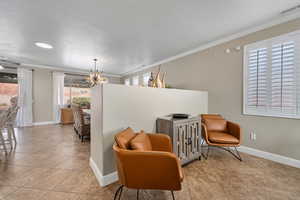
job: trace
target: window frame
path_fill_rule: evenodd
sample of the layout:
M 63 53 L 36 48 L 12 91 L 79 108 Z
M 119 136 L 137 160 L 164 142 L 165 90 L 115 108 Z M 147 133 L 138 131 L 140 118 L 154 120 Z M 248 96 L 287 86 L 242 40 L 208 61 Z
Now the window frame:
M 300 91 L 300 73 L 299 75 L 300 69 L 300 30 L 299 30 L 285 34 L 280 35 L 266 40 L 259 41 L 245 45 L 243 55 L 243 111 L 242 115 L 257 116 L 268 117 L 283 118 L 296 119 L 300 119 L 300 101 L 299 97 Z M 249 111 L 247 104 L 248 97 L 247 93 L 248 89 L 248 56 L 251 49 L 266 47 L 268 48 L 268 62 L 267 66 L 268 74 L 270 77 L 270 72 L 272 69 L 271 62 L 272 64 L 272 56 L 269 52 L 273 50 L 269 48 L 276 43 L 283 42 L 287 42 L 291 37 L 295 37 L 295 56 L 294 60 L 295 70 L 296 76 L 298 76 L 295 81 L 296 87 L 296 114 L 286 113 L 287 114 L 280 112 L 271 110 L 270 101 L 273 99 L 269 96 L 272 91 L 270 82 L 272 79 L 268 76 L 268 81 L 267 85 L 268 89 L 268 96 L 267 98 L 269 102 L 264 110 L 255 110 Z
M 70 95 L 69 93 L 68 98 L 67 102 L 69 100 L 70 102 L 71 103 L 65 102 L 65 98 L 64 100 L 64 105 L 72 105 L 73 101 L 73 98 L 79 97 L 81 96 L 76 96 L 72 95 L 72 91 L 73 93 L 75 88 L 84 89 L 88 89 L 89 91 L 90 97 L 89 95 L 90 101 L 89 103 L 91 103 L 91 88 L 83 87 L 66 86 L 65 86 L 64 87 L 64 93 L 66 88 L 70 89 Z M 64 99 L 65 97 L 65 96 L 64 94 Z

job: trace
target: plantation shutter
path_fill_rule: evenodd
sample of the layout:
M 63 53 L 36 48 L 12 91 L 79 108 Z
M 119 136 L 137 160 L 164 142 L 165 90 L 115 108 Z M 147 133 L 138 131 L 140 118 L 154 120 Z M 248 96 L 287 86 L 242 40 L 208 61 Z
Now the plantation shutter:
M 253 107 L 266 107 L 267 105 L 267 97 L 268 99 L 267 92 L 267 48 L 262 48 L 258 49 L 255 49 L 250 51 L 248 61 L 248 86 L 247 90 L 248 98 L 247 100 L 248 106 Z
M 268 116 L 283 117 L 300 118 L 300 74 L 299 70 L 300 58 L 300 31 L 296 31 L 288 34 L 267 40 L 255 43 L 245 46 L 244 51 L 244 113 L 248 114 Z
M 280 112 L 284 114 L 290 114 L 295 115 L 297 112 L 297 98 L 296 83 L 297 77 L 296 68 L 294 59 L 295 59 L 295 41 L 289 41 L 287 42 L 279 43 L 272 46 L 272 64 L 271 85 L 272 89 L 271 102 L 271 106 L 273 111 Z

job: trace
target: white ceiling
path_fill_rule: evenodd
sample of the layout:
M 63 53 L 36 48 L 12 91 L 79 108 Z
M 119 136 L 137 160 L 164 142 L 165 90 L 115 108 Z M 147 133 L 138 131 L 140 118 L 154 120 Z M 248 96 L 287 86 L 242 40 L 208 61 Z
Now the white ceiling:
M 203 44 L 266 22 L 278 16 L 281 11 L 299 4 L 300 0 L 191 0 L 187 1 L 183 0 L 25 0 L 0 0 L 0 56 L 26 63 L 52 66 L 64 69 L 71 68 L 85 70 L 89 70 L 93 63 L 92 59 L 96 57 L 102 59 L 104 63 L 104 71 L 108 73 L 121 74 L 145 65 L 149 65 L 164 59 L 195 48 Z M 34 42 L 47 42 L 55 47 L 51 50 L 45 50 L 35 46 Z

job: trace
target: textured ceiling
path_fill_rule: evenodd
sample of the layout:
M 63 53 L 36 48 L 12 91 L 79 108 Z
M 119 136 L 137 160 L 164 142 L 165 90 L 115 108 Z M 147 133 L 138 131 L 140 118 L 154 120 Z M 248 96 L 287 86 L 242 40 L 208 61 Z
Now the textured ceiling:
M 52 66 L 63 69 L 73 68 L 83 70 L 89 70 L 93 64 L 92 59 L 96 57 L 103 60 L 104 71 L 108 73 L 119 74 L 127 72 L 143 65 L 148 65 L 197 47 L 203 44 L 266 22 L 278 16 L 280 12 L 297 4 L 300 0 L 205 0 L 194 0 L 188 1 L 176 0 L 66 0 L 1 0 L 0 5 L 0 56 L 30 64 Z M 55 46 L 51 51 L 35 47 L 34 42 L 45 42 Z

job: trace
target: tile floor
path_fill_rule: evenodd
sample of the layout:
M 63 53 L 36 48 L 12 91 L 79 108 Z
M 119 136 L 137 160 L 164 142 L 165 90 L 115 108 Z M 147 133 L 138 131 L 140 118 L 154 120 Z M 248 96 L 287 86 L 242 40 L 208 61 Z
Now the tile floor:
M 0 200 L 97 200 L 108 200 L 113 198 L 114 193 L 118 186 L 116 183 L 106 187 L 100 187 L 89 166 L 89 142 L 81 143 L 74 133 L 72 126 L 45 126 L 17 129 L 17 133 L 18 143 L 15 149 L 5 158 L 4 154 L 0 152 Z M 185 178 L 182 191 L 175 192 L 176 200 L 186 199 L 191 200 L 206 200 L 210 199 L 215 200 L 252 200 L 261 199 L 273 200 L 300 199 L 300 169 L 294 168 L 244 154 L 242 154 L 244 161 L 240 162 L 227 153 L 216 149 L 211 151 L 209 160 L 196 161 L 184 167 Z M 155 200 L 172 199 L 169 191 L 142 191 L 140 194 L 140 200 Z M 136 199 L 134 190 L 124 189 L 122 200 Z

